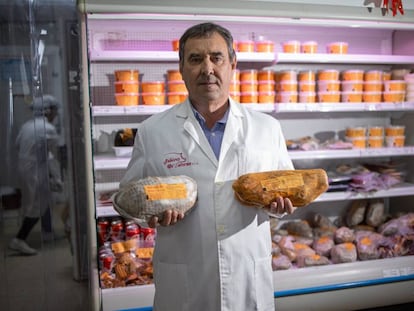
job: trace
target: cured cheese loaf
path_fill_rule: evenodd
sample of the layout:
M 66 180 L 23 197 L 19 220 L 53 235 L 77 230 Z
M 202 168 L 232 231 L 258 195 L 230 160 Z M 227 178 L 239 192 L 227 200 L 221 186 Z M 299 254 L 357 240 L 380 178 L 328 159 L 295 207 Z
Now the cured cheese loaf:
M 269 207 L 270 203 L 274 201 L 278 197 L 285 197 L 289 198 L 295 207 L 301 207 L 307 205 L 328 189 L 328 178 L 326 172 L 322 169 L 304 169 L 302 170 L 285 170 L 271 171 L 255 173 L 251 173 L 240 176 L 233 184 L 233 189 L 237 198 L 244 204 L 255 205 L 261 207 Z
M 125 217 L 144 221 L 148 221 L 152 216 L 156 216 L 162 219 L 162 214 L 167 210 L 172 210 L 181 213 L 188 213 L 195 203 L 197 198 L 197 185 L 194 179 L 187 176 L 181 175 L 180 176 L 148 177 L 135 181 L 130 182 L 115 193 L 112 200 L 114 208 L 119 214 Z

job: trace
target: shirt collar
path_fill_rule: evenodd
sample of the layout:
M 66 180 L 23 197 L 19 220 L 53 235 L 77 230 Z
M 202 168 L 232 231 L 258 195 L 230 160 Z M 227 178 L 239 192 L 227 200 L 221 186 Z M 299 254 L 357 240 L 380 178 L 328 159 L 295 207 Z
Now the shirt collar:
M 192 109 L 195 116 L 198 121 L 203 123 L 204 125 L 205 123 L 205 118 L 196 110 L 192 104 L 190 104 L 191 108 Z M 230 107 L 230 105 L 229 104 L 228 108 L 222 118 L 216 122 L 216 124 L 218 123 L 222 124 L 226 124 L 228 119 Z

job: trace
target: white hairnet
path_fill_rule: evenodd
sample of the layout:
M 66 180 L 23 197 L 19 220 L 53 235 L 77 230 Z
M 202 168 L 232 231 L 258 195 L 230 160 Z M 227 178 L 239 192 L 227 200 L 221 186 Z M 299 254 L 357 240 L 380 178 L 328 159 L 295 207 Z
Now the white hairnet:
M 32 103 L 31 108 L 32 108 L 34 112 L 40 112 L 45 113 L 49 111 L 50 111 L 50 109 L 58 106 L 58 102 L 54 96 L 50 95 L 44 95 L 41 97 L 35 98 Z

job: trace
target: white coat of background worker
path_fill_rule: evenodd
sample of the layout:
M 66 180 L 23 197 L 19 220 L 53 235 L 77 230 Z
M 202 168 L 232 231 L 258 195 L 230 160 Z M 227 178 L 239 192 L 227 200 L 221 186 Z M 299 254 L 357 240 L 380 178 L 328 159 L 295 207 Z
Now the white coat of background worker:
M 33 112 L 33 117 L 24 123 L 20 129 L 16 139 L 16 146 L 18 154 L 18 165 L 17 165 L 22 198 L 23 221 L 17 235 L 13 238 L 8 247 L 25 255 L 34 255 L 38 252 L 27 244 L 26 239 L 38 221 L 41 218 L 42 234 L 47 235 L 52 233 L 51 213 L 50 209 L 52 200 L 52 191 L 62 191 L 62 182 L 60 178 L 59 166 L 56 162 L 55 155 L 55 149 L 57 145 L 58 136 L 55 126 L 51 123 L 57 115 L 58 109 L 58 102 L 52 95 L 46 95 L 34 99 L 30 107 Z
M 271 116 L 250 110 L 229 98 L 229 86 L 237 63 L 231 34 L 227 29 L 212 23 L 204 23 L 188 29 L 180 39 L 179 60 L 180 71 L 190 95 L 185 102 L 153 116 L 139 124 L 132 157 L 124 177 L 121 181 L 121 187 L 129 181 L 151 176 L 187 175 L 196 180 L 198 187 L 198 202 L 187 216 L 168 210 L 159 222 L 155 216 L 148 222 L 151 227 L 157 226 L 157 235 L 153 259 L 155 292 L 154 311 L 226 311 L 274 310 L 274 298 L 273 275 L 271 265 L 271 242 L 269 216 L 265 211 L 240 204 L 235 198 L 231 183 L 241 175 L 246 173 L 293 168 L 279 122 Z M 295 209 L 288 198 L 279 198 L 270 206 L 273 213 L 292 213 Z

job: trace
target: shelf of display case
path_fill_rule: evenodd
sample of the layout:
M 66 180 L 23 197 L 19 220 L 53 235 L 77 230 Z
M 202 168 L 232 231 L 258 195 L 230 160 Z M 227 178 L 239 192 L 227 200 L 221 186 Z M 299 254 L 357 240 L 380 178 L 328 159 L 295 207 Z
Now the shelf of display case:
M 414 63 L 414 56 L 396 55 L 380 55 L 358 54 L 340 54 L 318 53 L 313 54 L 295 53 L 277 53 L 275 61 L 277 63 L 297 63 L 304 64 L 308 63 L 319 64 L 335 63 L 338 64 L 365 64 L 363 65 L 372 64 L 395 64 L 393 65 L 402 64 L 410 64 Z
M 322 266 L 301 268 L 275 271 L 273 274 L 275 287 L 275 298 L 291 297 L 296 300 L 300 298 L 300 295 L 309 294 L 315 294 L 328 291 L 336 291 L 355 288 L 359 291 L 358 296 L 362 296 L 362 299 L 366 298 L 361 292 L 368 286 L 383 284 L 402 284 L 400 282 L 407 282 L 404 287 L 414 283 L 414 256 L 403 256 L 391 258 L 360 261 L 349 263 L 333 264 Z M 404 291 L 400 288 L 398 289 L 405 298 L 411 300 L 412 292 L 408 291 Z M 357 299 L 355 292 L 352 296 Z M 344 292 L 344 294 L 352 295 L 353 294 Z M 342 298 L 346 301 L 349 297 Z M 300 278 L 300 282 L 294 281 Z M 390 297 L 385 297 L 386 301 Z M 370 293 L 372 296 L 376 293 Z
M 273 103 L 266 104 L 250 103 L 242 104 L 254 110 L 269 113 L 281 113 L 304 112 L 373 112 L 377 111 L 378 112 L 394 112 L 414 111 L 414 102 L 395 102 L 397 103 L 385 102 L 368 103 L 362 102 L 364 103 Z M 142 115 L 150 115 L 162 112 L 172 107 L 171 105 L 142 105 L 130 106 L 96 105 L 92 107 L 92 116 L 96 117 L 111 116 Z
M 354 158 L 360 158 L 383 157 L 391 157 L 406 156 L 410 156 L 414 155 L 414 146 L 406 146 L 404 147 L 394 147 L 372 148 L 357 149 L 331 150 L 311 150 L 307 151 L 299 150 L 290 150 L 289 155 L 292 160 L 324 159 L 331 159 Z
M 161 62 L 163 61 L 178 62 L 178 52 L 174 51 L 146 51 L 124 50 L 93 50 L 90 54 L 90 61 L 108 61 L 112 62 L 121 61 L 154 61 Z
M 292 297 L 299 304 L 308 303 L 306 299 L 302 300 L 301 295 L 313 293 L 318 293 L 322 291 L 340 291 L 355 288 L 359 291 L 358 298 L 353 294 L 354 299 L 360 299 L 364 294 L 364 287 L 372 285 L 385 284 L 389 285 L 392 290 L 388 293 L 383 293 L 382 304 L 388 303 L 391 295 L 395 295 L 392 285 L 404 282 L 405 286 L 398 288 L 399 295 L 409 300 L 412 295 L 410 288 L 414 283 L 414 255 L 384 259 L 380 259 L 350 263 L 333 264 L 323 266 L 274 271 L 273 275 L 275 287 L 274 288 L 274 296 L 280 306 L 284 298 Z M 153 284 L 148 285 L 142 285 L 125 287 L 102 289 L 102 299 L 105 304 L 106 310 L 152 310 L 152 306 L 155 290 Z M 344 292 L 337 298 L 338 304 L 347 303 L 349 306 L 350 293 Z M 368 292 L 364 295 L 372 294 Z M 302 281 L 297 282 L 298 278 Z
M 274 105 L 274 113 L 309 112 L 382 112 L 395 112 L 414 111 L 414 102 L 371 102 L 373 103 L 366 102 L 344 103 L 341 102 L 337 103 L 334 102 L 330 103 L 278 103 Z
M 414 155 L 414 146 L 407 146 L 403 147 L 398 147 L 370 148 L 360 149 L 328 150 L 309 150 L 311 151 L 293 150 L 289 151 L 289 155 L 292 160 L 324 159 L 360 158 L 383 157 L 389 157 L 410 156 Z M 113 153 L 105 154 L 95 155 L 94 160 L 94 166 L 95 170 L 125 169 L 130 161 L 130 157 L 116 157 Z
M 274 271 L 275 280 L 280 280 L 275 283 L 275 296 L 280 297 L 294 294 L 295 289 L 298 293 L 307 289 L 307 293 L 316 292 L 321 290 L 320 286 L 336 285 L 336 286 L 348 284 L 348 287 L 357 286 L 359 282 L 368 280 L 386 283 L 387 282 L 398 281 L 398 277 L 402 280 L 414 280 L 414 256 L 404 256 L 392 258 L 362 261 L 358 261 L 358 271 L 355 270 L 355 263 L 348 263 L 334 264 L 316 267 L 311 267 Z M 294 281 L 299 275 L 302 281 L 299 283 Z M 285 282 L 279 282 L 282 278 Z
M 148 311 L 152 310 L 153 301 L 154 297 L 155 289 L 153 284 L 149 285 L 145 285 L 131 286 L 112 288 L 102 289 L 102 303 L 105 307 L 104 306 L 104 310 L 113 310 Z
M 414 196 L 414 184 L 407 183 L 403 183 L 391 188 L 385 190 L 381 190 L 373 192 L 366 193 L 350 192 L 352 191 L 344 192 L 325 192 L 314 201 L 316 202 L 326 202 L 348 200 L 370 199 L 377 198 L 393 197 L 404 196 Z
M 256 62 L 273 63 L 275 60 L 275 54 L 273 53 L 269 53 L 261 52 L 259 53 L 255 52 L 251 53 L 247 52 L 238 52 L 236 53 L 237 57 L 237 61 L 240 62 Z
M 115 210 L 112 205 L 98 205 L 101 203 L 97 202 L 96 205 L 96 218 L 102 217 L 106 217 L 119 216 L 119 215 Z
M 316 53 L 314 54 L 296 53 L 282 53 L 260 52 L 237 52 L 237 60 L 240 62 L 253 62 L 276 63 L 291 63 L 304 64 L 309 63 L 318 64 L 326 64 L 330 63 L 335 64 L 394 64 L 414 64 L 414 56 L 398 55 L 344 54 Z M 171 62 L 178 62 L 178 51 L 149 51 L 127 50 L 101 50 L 95 49 L 90 52 L 90 57 L 91 61 L 138 61 L 149 62 L 153 61 L 160 62 L 164 61 Z
M 146 51 L 124 50 L 93 50 L 90 54 L 91 61 L 108 61 L 112 62 L 121 61 L 138 61 L 149 62 L 153 61 L 158 62 L 178 62 L 179 58 L 178 56 L 178 52 L 174 51 Z M 271 53 L 245 52 L 237 52 L 237 60 L 240 62 L 256 62 L 273 63 L 275 60 L 275 54 Z
M 171 105 L 143 105 L 127 106 L 107 105 L 102 106 L 92 106 L 92 116 L 96 117 L 109 116 L 116 116 L 137 115 L 150 115 L 162 112 L 172 107 Z
M 107 170 L 126 169 L 128 164 L 130 160 L 130 157 L 116 157 L 114 154 L 110 153 L 109 154 L 95 155 L 94 158 L 94 169 L 97 170 Z
M 95 192 L 108 192 L 116 190 L 119 188 L 119 182 L 106 182 L 104 183 L 95 183 Z

